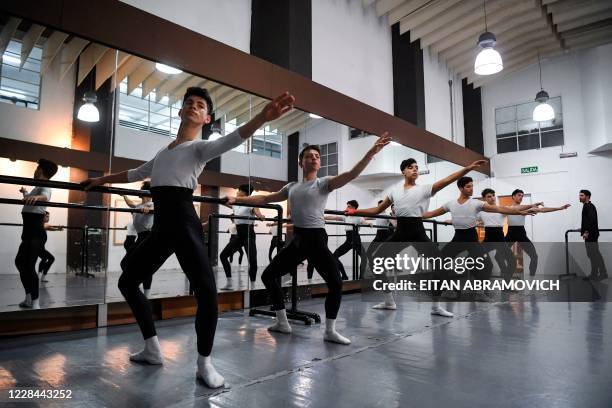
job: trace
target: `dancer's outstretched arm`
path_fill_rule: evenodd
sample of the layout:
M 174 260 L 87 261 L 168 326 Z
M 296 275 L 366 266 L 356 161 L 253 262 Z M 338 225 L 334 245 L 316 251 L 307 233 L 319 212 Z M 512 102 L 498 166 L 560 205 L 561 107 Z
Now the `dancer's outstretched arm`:
M 432 187 L 432 196 L 445 187 L 454 182 L 471 171 L 474 170 L 487 163 L 487 160 L 477 160 L 471 164 L 457 171 L 442 179 L 435 182 Z

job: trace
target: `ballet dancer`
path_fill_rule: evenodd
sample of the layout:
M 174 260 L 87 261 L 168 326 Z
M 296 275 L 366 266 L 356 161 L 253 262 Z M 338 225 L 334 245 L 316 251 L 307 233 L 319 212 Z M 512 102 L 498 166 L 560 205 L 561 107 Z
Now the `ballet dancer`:
M 48 236 L 44 228 L 45 206 L 33 205 L 38 202 L 51 201 L 51 189 L 47 187 L 34 187 L 29 193 L 23 186 L 19 191 L 23 194 L 24 205 L 22 211 L 23 226 L 20 245 L 15 260 L 15 264 L 19 272 L 21 281 L 25 290 L 25 300 L 20 303 L 19 307 L 26 308 L 39 309 L 39 279 L 36 270 L 36 263 L 42 252 Z M 46 159 L 39 159 L 33 178 L 37 180 L 48 180 L 56 174 L 58 167 L 54 162 Z
M 277 255 L 262 273 L 262 280 L 272 299 L 273 308 L 276 312 L 276 322 L 267 330 L 283 333 L 291 333 L 292 330 L 287 318 L 282 289 L 279 283 L 280 277 L 293 271 L 300 262 L 308 258 L 313 264 L 328 286 L 328 293 L 325 301 L 326 323 L 324 340 L 345 345 L 351 344 L 349 339 L 337 332 L 335 326 L 342 295 L 342 284 L 336 259 L 327 246 L 327 234 L 325 230 L 324 212 L 328 196 L 332 191 L 342 187 L 357 177 L 379 151 L 392 140 L 385 132 L 365 155 L 352 169 L 337 176 L 317 177 L 320 166 L 320 148 L 314 144 L 303 148 L 298 157 L 298 163 L 302 170 L 303 176 L 302 181 L 289 183 L 277 192 L 266 195 L 228 198 L 228 203 L 265 204 L 287 200 L 294 229 L 293 238 Z
M 174 252 L 193 289 L 198 306 L 195 321 L 198 355 L 196 376 L 212 389 L 223 386 L 225 381 L 212 364 L 211 353 L 215 335 L 218 314 L 217 293 L 214 275 L 206 253 L 201 222 L 193 204 L 192 195 L 198 183 L 198 177 L 208 161 L 238 146 L 268 122 L 278 119 L 293 108 L 294 97 L 286 92 L 270 102 L 248 122 L 230 134 L 213 141 L 199 140 L 203 126 L 211 123 L 213 107 L 208 91 L 202 88 L 192 87 L 187 89 L 179 114 L 181 121 L 176 139 L 158 152 L 154 158 L 135 169 L 83 181 L 86 190 L 107 183 L 122 183 L 133 182 L 147 178 L 151 178 L 151 192 L 155 206 L 154 224 L 151 233 L 130 255 L 126 261 L 118 286 L 134 314 L 145 340 L 145 349 L 131 356 L 130 360 L 152 364 L 163 364 L 163 359 L 153 320 L 151 305 L 138 287 L 146 277 L 153 274 Z

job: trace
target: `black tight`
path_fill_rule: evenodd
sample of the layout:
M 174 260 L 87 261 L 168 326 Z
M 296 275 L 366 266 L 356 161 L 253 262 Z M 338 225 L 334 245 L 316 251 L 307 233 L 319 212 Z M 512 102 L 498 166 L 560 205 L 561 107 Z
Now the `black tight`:
M 271 262 L 273 258 L 272 259 L 272 254 L 275 249 L 278 249 L 278 246 L 283 247 L 284 245 L 284 241 L 283 243 L 282 238 L 280 241 L 278 236 L 273 236 L 270 244 L 268 258 L 269 256 L 269 262 Z
M 203 356 L 210 355 L 215 335 L 218 313 L 216 283 L 206 253 L 201 222 L 195 211 L 192 201 L 192 191 L 186 188 L 174 187 L 153 187 L 151 191 L 155 207 L 154 225 L 150 235 L 129 252 L 122 262 L 123 273 L 120 278 L 118 286 L 130 307 L 145 339 L 156 335 L 150 303 L 139 288 L 140 283 L 155 273 L 163 264 L 168 257 L 175 253 L 182 268 L 188 279 L 196 297 L 197 307 L 195 322 L 198 353 Z
M 244 252 L 242 247 L 239 247 L 237 251 L 239 255 L 239 259 L 238 261 L 240 266 L 242 264 L 242 260 L 244 255 Z M 236 252 L 234 252 L 231 256 L 230 254 L 229 260 L 230 264 L 233 263 L 233 257 Z M 230 241 L 233 239 L 237 239 L 237 235 L 235 234 L 231 234 L 230 237 Z
M 360 258 L 360 271 L 364 269 L 366 265 L 361 240 L 359 233 L 351 230 L 352 231 L 346 231 L 346 240 L 334 251 L 333 255 L 337 258 L 338 262 L 338 268 L 341 274 L 343 280 L 347 280 L 348 278 L 343 265 L 341 261 L 340 262 L 340 257 L 348 252 L 353 249 L 356 251 Z
M 522 226 L 509 226 L 507 234 L 505 240 L 511 245 L 515 242 L 517 242 L 520 248 L 529 255 L 530 259 L 529 269 L 531 277 L 536 274 L 538 263 L 538 256 L 534 245 L 527 236 L 525 228 Z
M 591 264 L 591 278 L 607 278 L 607 272 L 604 260 L 599 248 L 598 241 L 598 237 L 596 236 L 594 237 L 590 237 L 585 240 L 586 252 Z
M 43 276 L 47 274 L 51 266 L 54 262 L 55 261 L 55 257 L 47 250 L 43 246 L 42 250 L 39 255 L 39 256 L 41 260 L 39 263 L 38 268 L 38 272 L 43 274 Z
M 505 240 L 503 232 L 503 227 L 485 227 L 485 236 L 484 240 L 486 251 L 489 252 L 495 249 L 495 258 L 501 272 L 502 276 L 505 281 L 509 281 L 512 277 L 516 264 L 516 259 L 509 245 Z
M 256 237 L 253 224 L 237 224 L 237 234 L 235 239 L 231 239 L 219 256 L 224 269 L 225 274 L 227 278 L 231 277 L 231 267 L 229 259 L 240 248 L 244 247 L 247 253 L 249 264 L 249 276 L 251 281 L 255 281 L 257 272 L 257 258 Z
M 483 245 L 479 244 L 476 228 L 471 228 L 467 229 L 456 229 L 453 238 L 442 250 L 444 257 L 449 257 L 454 258 L 465 250 L 472 259 L 480 258 L 484 258 L 484 268 L 474 273 L 474 277 L 480 279 L 489 279 L 491 276 L 492 268 L 492 264 Z
M 150 231 L 145 231 L 138 233 L 137 237 L 127 248 L 127 252 L 123 259 L 122 258 L 121 265 L 123 271 L 124 269 L 124 263 L 130 252 L 132 251 L 140 244 L 144 241 L 146 237 L 150 235 Z M 143 283 L 143 288 L 147 290 L 151 289 L 152 281 L 152 274 L 144 278 Z M 125 248 L 125 241 L 124 246 Z
M 282 289 L 280 285 L 280 277 L 294 270 L 303 260 L 308 258 L 310 266 L 311 262 L 328 286 L 328 292 L 325 302 L 326 317 L 330 319 L 336 319 L 341 302 L 342 292 L 342 285 L 336 259 L 327 246 L 327 235 L 324 228 L 302 228 L 294 227 L 293 239 L 280 251 L 264 271 L 261 278 L 269 293 L 273 304 L 272 310 L 281 310 L 285 308 Z
M 376 256 L 393 257 L 406 247 L 413 246 L 417 252 L 425 257 L 443 257 L 437 243 L 433 243 L 427 235 L 420 217 L 397 217 L 397 226 L 395 230 L 385 243 L 402 243 L 401 248 L 396 245 L 390 246 L 379 245 L 379 248 L 374 255 Z M 433 269 L 434 280 L 443 280 L 447 279 L 447 275 L 443 270 Z M 432 290 L 432 296 L 439 297 L 443 291 L 440 290 Z M 388 281 L 388 278 L 384 272 L 381 276 L 382 281 Z M 390 293 L 390 289 L 383 292 Z
M 38 276 L 36 272 L 36 263 L 44 248 L 47 237 L 46 233 L 44 229 L 43 214 L 27 213 L 22 213 L 23 224 L 22 241 L 19 247 L 15 260 L 15 264 L 19 272 L 21 281 L 26 293 L 31 295 L 32 300 L 38 299 L 39 295 L 39 283 Z

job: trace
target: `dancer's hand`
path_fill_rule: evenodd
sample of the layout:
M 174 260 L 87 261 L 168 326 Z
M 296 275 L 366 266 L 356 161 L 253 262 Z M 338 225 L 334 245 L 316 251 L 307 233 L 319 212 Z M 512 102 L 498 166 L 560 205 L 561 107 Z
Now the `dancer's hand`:
M 475 161 L 468 166 L 467 166 L 470 170 L 474 170 L 488 163 L 488 161 L 483 159 L 484 160 L 479 160 Z
M 32 197 L 27 197 L 23 199 L 25 205 L 32 205 L 41 198 L 39 197 L 41 196 L 30 196 Z
M 564 210 L 570 207 L 572 205 L 570 204 L 565 204 L 559 208 L 563 209 L 561 210 Z
M 226 202 L 226 205 L 230 206 L 235 204 L 236 202 L 236 197 L 228 196 L 224 197 L 224 198 Z
M 374 144 L 370 149 L 367 154 L 367 156 L 371 158 L 379 152 L 387 145 L 391 142 L 391 137 L 390 137 L 388 132 L 384 132 L 383 134 L 379 136 L 379 137 Z
M 26 191 L 25 187 L 22 186 L 19 190 L 19 192 L 21 192 L 23 194 L 27 194 L 27 189 Z
M 520 214 L 523 215 L 531 215 L 533 216 L 537 214 L 538 212 L 536 208 L 531 208 L 524 210 L 520 211 Z
M 542 202 L 538 202 L 531 205 L 534 207 L 544 206 L 544 203 Z
M 101 185 L 105 184 L 102 177 L 98 177 L 94 178 L 89 178 L 85 180 L 80 183 L 84 188 L 85 191 L 89 191 L 90 189 L 100 185 Z
M 347 209 L 344 211 L 345 215 L 352 215 L 356 213 L 358 211 L 355 209 Z
M 295 101 L 295 97 L 288 92 L 284 92 L 266 105 L 259 114 L 265 122 L 269 122 L 275 120 L 279 118 L 286 113 L 293 109 L 293 105 Z
M 589 232 L 587 231 L 585 231 L 583 235 L 582 234 L 582 238 L 585 240 L 588 239 L 589 235 Z
M 144 207 L 140 210 L 142 210 L 142 213 L 147 214 L 152 210 L 148 207 Z

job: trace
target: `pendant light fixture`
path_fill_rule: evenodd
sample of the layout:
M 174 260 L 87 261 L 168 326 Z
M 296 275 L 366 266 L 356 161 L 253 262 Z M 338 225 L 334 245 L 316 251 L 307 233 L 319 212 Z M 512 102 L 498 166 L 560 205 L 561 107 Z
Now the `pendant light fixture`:
M 479 75 L 491 75 L 500 72 L 503 68 L 503 64 L 501 56 L 494 48 L 496 42 L 496 38 L 494 34 L 488 31 L 486 16 L 486 0 L 483 1 L 485 28 L 485 32 L 480 35 L 478 40 L 478 44 L 481 49 L 475 60 L 474 67 L 474 72 Z
M 99 122 L 99 113 L 98 108 L 94 105 L 97 101 L 97 95 L 93 92 L 85 92 L 83 99 L 85 103 L 79 108 L 77 116 L 78 119 L 83 121 L 90 122 Z
M 553 120 L 555 116 L 554 109 L 547 102 L 549 98 L 549 94 L 543 89 L 542 84 L 542 74 L 540 56 L 538 51 L 538 59 L 539 71 L 540 85 L 541 89 L 536 95 L 535 100 L 540 103 L 534 108 L 533 113 L 533 121 L 540 122 L 548 121 Z

